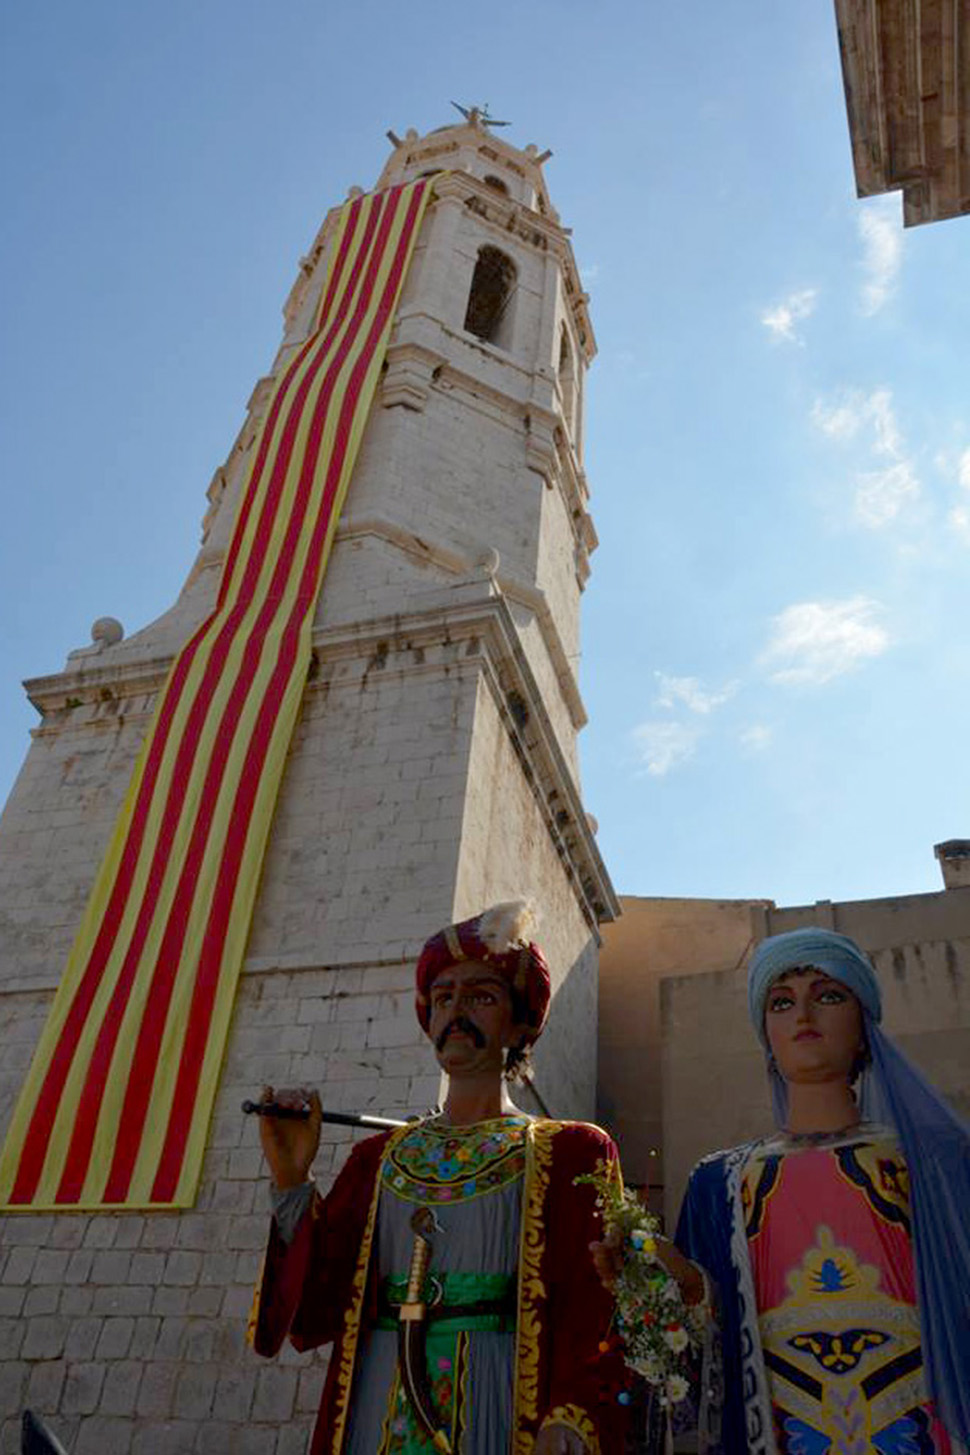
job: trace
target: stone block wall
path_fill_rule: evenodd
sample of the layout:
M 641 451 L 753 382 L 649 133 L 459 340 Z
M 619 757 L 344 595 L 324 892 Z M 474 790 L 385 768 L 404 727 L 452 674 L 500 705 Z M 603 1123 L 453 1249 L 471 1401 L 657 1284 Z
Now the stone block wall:
M 106 847 L 154 706 L 154 693 L 141 691 L 131 694 L 92 695 L 87 701 L 69 698 L 34 730 L 32 747 L 0 818 L 0 992 L 29 987 L 53 988 L 69 951 L 97 868 Z
M 596 1097 L 596 1044 L 598 937 L 580 911 L 576 895 L 546 827 L 537 815 L 532 789 L 519 768 L 512 743 L 489 683 L 479 680 L 456 896 L 456 916 L 463 917 L 490 903 L 523 896 L 533 896 L 540 913 L 539 935 L 553 974 L 554 997 L 548 1027 L 534 1053 L 535 1080 L 543 1100 L 553 1116 L 594 1120 Z
M 268 1080 L 280 1085 L 315 1084 L 331 1109 L 356 1109 L 394 1116 L 425 1109 L 437 1100 L 439 1080 L 434 1060 L 413 1017 L 413 965 L 397 963 L 244 974 L 196 1207 L 183 1213 L 0 1216 L 0 1453 L 19 1452 L 19 1415 L 24 1406 L 35 1410 L 75 1455 L 303 1455 L 326 1369 L 326 1356 L 285 1350 L 276 1362 L 260 1361 L 245 1345 L 245 1328 L 269 1222 L 265 1174 L 255 1124 L 240 1113 L 240 1103 Z M 28 992 L 0 998 L 0 1036 L 4 1045 L 30 1049 L 46 1012 L 50 995 Z M 314 1174 L 324 1190 L 340 1168 L 356 1132 L 326 1127 Z M 4 1125 L 19 1081 L 4 1056 L 1 1094 Z

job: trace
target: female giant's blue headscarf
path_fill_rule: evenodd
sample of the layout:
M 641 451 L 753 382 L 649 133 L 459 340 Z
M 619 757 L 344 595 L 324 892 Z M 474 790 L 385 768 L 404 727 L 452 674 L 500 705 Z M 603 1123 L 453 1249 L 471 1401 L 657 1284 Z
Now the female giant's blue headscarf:
M 759 945 L 750 963 L 748 982 L 749 1014 L 765 1049 L 769 1050 L 764 1021 L 768 993 L 775 980 L 793 969 L 814 967 L 851 989 L 862 1007 L 869 1058 L 859 1091 L 860 1110 L 863 1117 L 890 1125 L 897 1133 L 908 1167 L 912 1197 L 913 1234 L 924 1360 L 929 1390 L 951 1435 L 970 1447 L 970 1131 L 880 1028 L 881 991 L 870 961 L 853 940 L 831 931 L 813 927 L 769 937 Z M 788 1099 L 784 1084 L 769 1052 L 769 1067 L 776 1118 L 783 1124 Z

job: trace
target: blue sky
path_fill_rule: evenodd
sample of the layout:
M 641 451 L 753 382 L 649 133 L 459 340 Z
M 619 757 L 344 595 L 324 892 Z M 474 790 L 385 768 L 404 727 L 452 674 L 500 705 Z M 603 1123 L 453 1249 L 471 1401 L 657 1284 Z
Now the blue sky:
M 104 613 L 135 629 L 170 605 L 195 554 L 208 481 L 233 441 L 253 385 L 275 354 L 283 299 L 323 214 L 352 184 L 371 185 L 387 155 L 385 128 L 425 130 L 453 119 L 449 99 L 481 103 L 514 122 L 507 138 L 554 149 L 546 174 L 589 288 L 600 353 L 588 389 L 587 464 L 601 545 L 585 600 L 582 684 L 591 720 L 583 740 L 583 787 L 615 885 L 625 894 L 771 897 L 783 904 L 937 889 L 933 842 L 970 833 L 964 764 L 970 654 L 963 618 L 970 545 L 970 411 L 965 388 L 970 317 L 970 218 L 902 232 L 899 198 L 855 199 L 833 12 L 812 0 L 699 0 L 683 5 L 524 0 L 514 5 L 259 3 L 54 3 L 4 8 L 0 25 L 0 111 L 3 127 L 0 400 L 5 530 L 0 541 L 0 799 L 15 779 L 34 717 L 18 681 L 57 669 Z

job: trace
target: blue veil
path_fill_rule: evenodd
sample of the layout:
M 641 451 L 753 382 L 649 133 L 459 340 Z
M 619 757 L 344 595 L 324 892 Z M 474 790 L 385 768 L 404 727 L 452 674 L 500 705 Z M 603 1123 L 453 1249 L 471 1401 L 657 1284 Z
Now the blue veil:
M 893 1127 L 898 1137 L 908 1166 L 912 1198 L 913 1234 L 924 1360 L 928 1389 L 950 1434 L 970 1447 L 970 1130 L 881 1029 L 881 992 L 869 960 L 851 938 L 814 927 L 769 937 L 757 947 L 749 968 L 748 991 L 749 1015 L 767 1053 L 764 1013 L 770 985 L 789 970 L 809 966 L 822 970 L 852 991 L 862 1007 L 870 1060 L 863 1073 L 859 1096 L 861 1116 Z M 785 1084 L 769 1056 L 769 1073 L 776 1120 L 783 1125 L 788 1107 Z

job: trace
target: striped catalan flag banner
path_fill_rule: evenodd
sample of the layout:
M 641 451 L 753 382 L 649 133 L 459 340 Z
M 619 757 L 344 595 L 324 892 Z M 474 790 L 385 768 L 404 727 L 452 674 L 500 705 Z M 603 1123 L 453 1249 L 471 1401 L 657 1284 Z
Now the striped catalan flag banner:
M 0 1162 L 0 1204 L 7 1211 L 185 1208 L 194 1201 L 265 849 L 309 665 L 313 616 L 335 531 L 384 358 L 388 338 L 432 183 L 426 180 L 353 199 L 342 208 L 315 328 L 277 380 L 240 499 L 214 611 L 178 653 L 163 690 L 9 1129 Z

